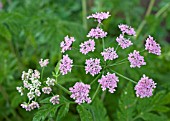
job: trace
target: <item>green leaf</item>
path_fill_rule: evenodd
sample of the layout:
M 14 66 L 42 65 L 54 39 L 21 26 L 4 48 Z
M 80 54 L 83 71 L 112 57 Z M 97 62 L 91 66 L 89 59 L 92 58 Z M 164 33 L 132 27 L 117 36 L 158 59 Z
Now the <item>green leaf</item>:
M 61 61 L 58 61 L 58 62 L 55 68 L 55 73 L 57 76 L 59 72 L 59 68 Z
M 57 111 L 57 109 L 62 105 L 60 104 L 58 105 L 46 104 L 44 105 L 38 109 L 38 110 L 35 114 L 33 118 L 33 121 L 43 121 L 49 116 L 50 117 L 54 117 Z
M 137 98 L 135 97 L 133 87 L 131 83 L 132 82 L 129 82 L 126 87 L 122 92 L 121 96 L 119 100 L 119 109 L 121 109 L 117 112 L 117 116 L 118 120 L 124 121 L 125 120 L 131 121 L 133 117 L 135 114 L 135 110 Z
M 6 39 L 7 40 L 11 40 L 12 38 L 12 36 L 8 29 L 4 26 L 5 25 L 0 24 L 0 35 Z
M 143 115 L 142 118 L 146 121 L 167 121 L 167 118 L 163 115 L 159 115 L 159 116 L 155 114 L 151 113 L 143 113 L 145 114 L 141 114 Z
M 102 101 L 98 98 L 96 98 L 93 102 L 91 106 L 90 104 L 90 110 L 92 114 L 93 118 L 93 121 L 109 121 L 109 118 L 107 114 L 106 108 L 104 106 Z
M 87 105 L 83 104 L 82 105 L 78 105 L 77 108 L 77 110 L 79 114 L 81 121 L 93 121 L 92 114 L 90 112 L 90 110 L 89 110 Z
M 48 97 L 40 101 L 40 103 L 50 103 L 50 99 L 53 97 Z
M 62 105 L 58 112 L 57 119 L 57 121 L 61 121 L 62 118 L 68 113 L 69 109 L 69 103 L 65 103 L 67 104 Z

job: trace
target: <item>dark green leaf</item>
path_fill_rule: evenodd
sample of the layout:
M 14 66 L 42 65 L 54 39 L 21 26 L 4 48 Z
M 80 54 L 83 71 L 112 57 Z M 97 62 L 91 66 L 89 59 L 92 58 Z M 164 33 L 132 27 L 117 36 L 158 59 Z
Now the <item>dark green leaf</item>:
M 77 110 L 79 114 L 81 121 L 93 121 L 92 115 L 90 111 L 86 106 L 87 105 L 78 105 L 77 108 Z

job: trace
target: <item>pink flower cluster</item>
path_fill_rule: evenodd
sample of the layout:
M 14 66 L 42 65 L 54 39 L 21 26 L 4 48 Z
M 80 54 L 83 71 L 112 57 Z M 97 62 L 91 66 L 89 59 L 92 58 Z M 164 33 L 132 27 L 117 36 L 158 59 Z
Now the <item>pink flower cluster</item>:
M 136 67 L 140 68 L 142 65 L 146 65 L 146 62 L 144 61 L 144 57 L 139 54 L 139 51 L 134 50 L 134 52 L 129 54 L 129 55 L 128 59 L 131 64 L 130 67 L 132 68 Z
M 44 59 L 46 60 L 41 59 L 39 62 L 40 66 L 42 67 L 46 67 L 48 65 L 49 61 L 49 59 Z
M 99 23 L 100 23 L 105 19 L 109 18 L 111 15 L 109 15 L 109 12 L 99 12 L 101 13 L 97 12 L 96 13 L 91 15 L 86 18 L 88 19 L 93 18 L 97 20 L 98 22 Z
M 63 55 L 63 57 L 61 61 L 60 66 L 59 68 L 62 75 L 64 75 L 68 73 L 69 72 L 71 72 L 72 68 L 73 64 L 72 66 L 73 60 L 72 60 L 67 56 L 69 55 Z
M 152 38 L 149 34 L 149 36 L 146 40 L 145 49 L 146 50 L 150 51 L 148 52 L 153 54 L 160 55 L 161 53 L 161 48 L 159 44 L 154 41 L 153 36 Z
M 129 26 L 124 24 L 122 24 L 118 25 L 118 26 L 124 35 L 125 34 L 126 34 L 134 36 L 136 35 L 136 33 L 134 29 L 135 28 L 133 28 Z
M 50 87 L 43 87 L 42 90 L 43 93 L 46 94 L 50 94 L 52 90 Z
M 134 44 L 128 39 L 124 38 L 124 35 L 120 34 L 119 37 L 116 38 L 116 40 L 121 47 L 123 49 L 124 49 Z
M 90 99 L 89 94 L 91 87 L 90 89 L 90 85 L 82 83 L 83 82 L 76 82 L 76 83 L 73 87 L 69 88 L 70 92 L 72 93 L 70 97 L 76 100 L 74 101 L 79 104 L 86 102 L 89 103 L 91 102 L 91 97 Z
M 102 68 L 100 65 L 100 59 L 95 58 L 97 59 L 89 58 L 91 59 L 87 59 L 85 63 L 86 64 L 85 68 L 86 74 L 89 73 L 93 76 L 100 73 L 100 71 Z
M 39 104 L 37 102 L 33 101 L 31 101 L 33 102 L 29 104 L 25 103 L 21 104 L 21 107 L 25 109 L 26 111 L 30 111 L 35 109 L 38 108 L 39 108 Z
M 88 52 L 92 51 L 92 53 L 95 49 L 95 41 L 92 39 L 88 39 L 90 40 L 83 42 L 85 43 L 81 43 L 80 47 L 80 51 L 81 53 L 86 55 Z
M 111 74 L 108 72 L 106 76 L 102 75 L 102 78 L 97 81 L 101 84 L 101 87 L 103 91 L 107 89 L 105 88 L 108 88 L 110 93 L 114 93 L 115 89 L 117 86 L 117 82 L 119 82 L 118 77 L 114 74 L 116 73 Z
M 71 50 L 72 43 L 75 41 L 74 37 L 70 37 L 69 39 L 68 35 L 63 39 L 65 40 L 60 43 L 60 47 L 62 48 L 61 52 L 63 53 L 68 50 Z
M 153 83 L 155 82 L 151 79 L 150 79 L 144 75 L 143 76 L 139 81 L 137 85 L 136 85 L 134 89 L 136 90 L 136 93 L 137 97 L 144 98 L 145 97 L 149 97 L 153 95 L 153 93 L 152 93 L 154 88 L 156 88 L 156 83 Z
M 88 34 L 87 37 L 96 38 L 94 39 L 102 38 L 106 37 L 107 33 L 108 32 L 104 32 L 103 29 L 102 29 L 98 27 L 96 28 L 92 28 Z
M 59 95 L 57 95 L 53 96 L 50 100 L 50 101 L 53 105 L 58 104 L 59 104 Z
M 112 48 L 110 47 L 106 49 L 105 48 L 103 52 L 101 52 L 101 54 L 104 58 L 105 62 L 107 60 L 113 60 L 117 58 L 118 58 L 118 56 L 116 52 L 116 50 L 115 52 L 113 46 Z

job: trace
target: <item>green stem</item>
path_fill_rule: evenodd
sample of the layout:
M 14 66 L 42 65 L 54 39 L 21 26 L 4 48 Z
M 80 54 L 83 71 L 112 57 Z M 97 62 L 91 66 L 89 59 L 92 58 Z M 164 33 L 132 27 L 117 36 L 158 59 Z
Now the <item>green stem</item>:
M 57 83 L 57 86 L 65 92 L 70 95 L 71 95 L 71 92 L 65 88 L 61 85 Z
M 132 82 L 136 84 L 136 83 L 138 83 L 133 80 L 127 77 L 126 77 L 119 73 L 115 71 L 110 69 L 110 70 L 118 75 L 123 78 Z
M 83 25 L 86 30 L 87 30 L 87 18 L 86 17 L 87 13 L 86 4 L 86 0 L 82 0 L 82 9 L 83 21 Z
M 104 38 L 102 38 L 102 40 L 103 50 L 104 52 L 105 47 Z
M 79 67 L 83 67 L 84 69 L 84 66 L 82 65 L 74 65 L 72 66 Z
M 98 74 L 98 76 L 89 84 L 91 85 L 99 78 L 102 73 Z
M 150 15 L 152 9 L 155 2 L 155 0 L 150 0 L 149 6 L 147 10 L 145 15 L 146 17 Z
M 170 2 L 164 6 L 157 12 L 155 16 L 156 16 L 156 18 L 160 17 L 160 15 L 168 9 L 170 5 Z
M 136 32 L 136 39 L 137 39 L 141 31 L 146 23 L 146 19 L 145 21 L 146 17 L 148 17 L 149 16 L 153 7 L 155 0 L 151 0 L 149 4 L 149 6 L 146 12 L 145 17 L 139 26 Z
M 92 98 L 92 102 L 94 100 L 100 88 L 100 84 L 98 84 L 97 90 L 95 92 Z
M 118 44 L 115 50 L 116 52 L 119 46 Z
M 44 68 L 43 66 L 41 73 L 41 81 L 43 77 Z
M 127 62 L 119 62 L 121 63 L 117 63 L 110 65 L 109 65 L 106 67 L 111 67 L 117 65 L 119 65 Z
M 118 64 L 128 59 L 129 58 L 125 58 L 121 60 L 110 65 L 109 66 L 117 65 Z

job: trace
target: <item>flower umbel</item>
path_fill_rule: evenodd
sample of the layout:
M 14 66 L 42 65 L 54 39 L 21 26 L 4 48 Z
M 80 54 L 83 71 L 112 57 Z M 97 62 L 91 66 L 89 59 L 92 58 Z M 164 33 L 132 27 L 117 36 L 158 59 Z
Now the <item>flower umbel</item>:
M 68 50 L 71 50 L 72 43 L 75 41 L 74 37 L 70 37 L 70 39 L 68 35 L 63 39 L 65 40 L 60 43 L 61 50 L 62 48 L 61 52 L 63 53 Z
M 46 67 L 48 65 L 49 61 L 49 59 L 44 59 L 46 60 L 40 59 L 39 63 L 41 67 Z
M 96 38 L 94 39 L 102 38 L 106 37 L 107 33 L 108 32 L 104 32 L 101 28 L 97 27 L 98 28 L 92 28 L 88 34 L 87 37 Z
M 118 26 L 124 35 L 125 33 L 129 35 L 136 36 L 136 32 L 135 32 L 134 28 L 133 28 L 129 26 L 124 24 L 122 24 L 118 25 Z
M 97 81 L 101 84 L 101 87 L 103 91 L 107 89 L 105 88 L 108 88 L 110 93 L 114 93 L 115 89 L 117 86 L 117 82 L 119 82 L 118 77 L 114 74 L 116 73 L 111 74 L 108 72 L 106 76 L 102 75 L 102 78 Z
M 116 50 L 115 52 L 113 46 L 112 48 L 110 47 L 106 49 L 102 52 L 101 53 L 101 54 L 104 58 L 105 62 L 107 60 L 113 60 L 117 58 L 118 58 L 118 56 L 116 52 Z
M 43 87 L 42 90 L 43 93 L 46 94 L 50 94 L 52 90 L 50 87 Z
M 82 83 L 83 82 L 76 82 L 76 83 L 73 87 L 69 88 L 70 92 L 72 93 L 70 97 L 76 100 L 74 101 L 79 104 L 86 102 L 89 103 L 91 102 L 91 98 L 89 97 L 89 93 L 90 91 L 89 90 L 91 89 L 90 85 Z
M 150 53 L 158 55 L 161 55 L 161 48 L 159 44 L 154 41 L 153 36 L 152 38 L 149 34 L 149 37 L 146 39 L 145 50 L 148 50 L 149 52 Z
M 129 54 L 129 55 L 128 59 L 131 64 L 130 67 L 133 68 L 138 67 L 139 69 L 142 65 L 146 65 L 146 62 L 144 61 L 144 57 L 139 54 L 139 51 L 134 50 L 134 52 Z
M 99 12 L 101 13 L 97 12 L 96 13 L 91 15 L 86 18 L 88 19 L 93 18 L 97 20 L 98 22 L 99 23 L 100 23 L 105 19 L 109 18 L 111 15 L 110 16 L 109 12 Z
M 53 96 L 50 100 L 50 101 L 53 105 L 58 104 L 59 104 L 59 95 L 57 95 Z
M 72 66 L 73 60 L 72 60 L 67 56 L 69 55 L 63 55 L 63 59 L 61 60 L 60 67 L 59 68 L 62 75 L 64 75 L 68 73 L 69 72 L 71 72 L 72 68 L 73 64 Z
M 123 49 L 124 49 L 134 44 L 128 39 L 124 38 L 124 35 L 120 34 L 119 37 L 116 38 L 116 40 L 121 47 Z
M 103 68 L 100 66 L 100 59 L 95 58 L 97 59 L 89 58 L 91 59 L 87 59 L 85 63 L 86 64 L 85 68 L 86 74 L 89 73 L 93 76 L 99 73 L 101 72 L 99 71 Z
M 95 49 L 95 41 L 92 39 L 88 39 L 90 40 L 83 42 L 85 43 L 81 43 L 80 47 L 80 51 L 81 53 L 86 55 L 88 52 L 92 51 L 92 53 Z
M 152 93 L 154 88 L 156 88 L 156 83 L 153 83 L 155 82 L 151 79 L 150 79 L 144 75 L 143 76 L 139 81 L 135 87 L 134 90 L 135 88 L 137 97 L 144 98 L 145 97 L 149 97 L 153 95 L 153 93 Z

